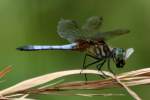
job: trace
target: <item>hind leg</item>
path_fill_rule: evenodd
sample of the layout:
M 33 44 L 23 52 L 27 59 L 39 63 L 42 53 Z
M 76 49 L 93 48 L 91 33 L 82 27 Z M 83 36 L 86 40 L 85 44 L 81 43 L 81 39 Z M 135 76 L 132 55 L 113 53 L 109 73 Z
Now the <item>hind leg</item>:
M 99 63 L 97 62 L 101 61 L 96 58 L 90 55 L 88 55 L 86 54 L 84 58 L 83 65 L 83 67 L 80 73 L 81 74 L 83 70 L 93 65 L 94 64 Z M 87 57 L 92 57 L 93 59 L 97 59 L 97 60 L 93 62 L 86 65 L 86 61 Z M 84 74 L 86 82 L 87 80 L 87 75 L 85 74 Z

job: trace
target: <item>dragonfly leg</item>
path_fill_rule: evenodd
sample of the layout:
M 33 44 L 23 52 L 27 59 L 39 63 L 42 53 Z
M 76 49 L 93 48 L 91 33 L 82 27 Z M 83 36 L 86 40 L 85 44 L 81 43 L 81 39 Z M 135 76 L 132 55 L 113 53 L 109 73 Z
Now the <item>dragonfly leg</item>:
M 94 64 L 99 62 L 101 60 L 97 60 L 91 63 L 86 65 L 86 60 L 88 56 L 93 58 L 96 59 L 96 58 L 90 55 L 86 54 L 84 58 L 83 65 L 83 67 L 80 73 L 81 74 L 83 70 Z M 84 74 L 86 82 L 87 80 L 87 75 L 85 74 Z
M 106 59 L 103 60 L 103 61 L 96 66 L 98 70 L 99 71 L 104 75 L 100 75 L 100 77 L 105 78 L 108 76 L 101 70 L 106 61 Z
M 88 55 L 86 53 L 85 55 L 83 63 L 83 67 L 82 65 L 83 69 L 86 69 L 85 65 L 86 63 L 86 59 Z
M 111 68 L 110 65 L 110 59 L 108 59 L 107 65 L 108 69 L 111 73 L 115 75 L 115 74 Z
M 83 63 L 82 68 L 80 74 L 81 74 L 84 69 L 86 69 L 85 63 L 86 65 L 86 59 L 88 55 L 86 54 L 85 54 Z
M 96 58 L 92 56 L 86 54 L 84 58 L 83 65 L 83 69 L 85 69 L 90 66 L 102 60 L 99 59 L 93 62 L 86 65 L 86 60 L 88 56 L 91 57 L 93 57 L 95 60 Z M 81 70 L 81 72 L 82 72 L 82 71 Z
M 85 55 L 83 63 L 83 66 L 81 67 L 83 67 L 80 73 L 80 75 L 85 68 L 86 70 L 86 65 L 85 67 L 87 55 L 86 53 Z M 87 81 L 87 75 L 85 74 L 84 73 L 85 81 Z

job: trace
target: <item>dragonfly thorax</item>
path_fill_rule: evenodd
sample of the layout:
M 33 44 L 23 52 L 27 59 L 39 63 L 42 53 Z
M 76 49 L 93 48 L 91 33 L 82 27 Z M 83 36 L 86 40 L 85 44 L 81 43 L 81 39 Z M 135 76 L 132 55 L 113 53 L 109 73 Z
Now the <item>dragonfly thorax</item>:
M 111 48 L 105 43 L 103 44 L 98 44 L 92 45 L 88 48 L 87 49 L 86 51 L 88 52 L 86 53 L 98 59 L 102 59 L 100 60 L 107 59 L 113 59 L 114 63 L 115 63 L 117 68 L 122 68 L 125 64 L 126 50 L 123 48 Z
M 91 56 L 94 56 L 95 58 L 97 58 L 97 59 L 104 59 L 105 58 L 111 57 L 111 51 L 109 47 L 105 42 L 101 41 L 98 42 L 97 40 L 96 42 L 93 42 L 93 45 L 90 45 L 90 47 L 85 50 L 87 51 L 87 54 L 91 55 Z M 92 44 L 92 43 L 91 44 Z

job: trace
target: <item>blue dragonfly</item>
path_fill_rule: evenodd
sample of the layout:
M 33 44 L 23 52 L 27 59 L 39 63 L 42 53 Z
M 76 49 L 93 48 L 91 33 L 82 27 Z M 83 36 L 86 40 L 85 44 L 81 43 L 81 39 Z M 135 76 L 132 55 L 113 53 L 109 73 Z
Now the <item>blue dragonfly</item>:
M 126 62 L 126 61 L 131 55 L 134 51 L 134 49 L 132 48 L 124 49 L 126 48 L 114 48 L 110 46 L 106 43 L 107 41 L 108 40 L 115 37 L 129 33 L 129 30 L 125 29 L 118 29 L 110 31 L 102 32 L 100 31 L 101 25 L 102 27 L 103 18 L 99 16 L 92 16 L 86 20 L 85 24 L 80 27 L 76 21 L 74 20 L 62 19 L 58 22 L 57 31 L 57 32 L 60 36 L 61 37 L 69 41 L 71 43 L 64 45 L 28 45 L 22 46 L 16 49 L 23 51 L 27 51 L 46 50 L 70 50 L 84 52 L 85 54 L 84 60 L 83 63 L 83 69 L 85 69 L 92 65 L 96 64 L 96 66 L 97 70 L 102 72 L 101 68 L 107 61 L 107 66 L 109 71 L 115 74 L 110 67 L 110 60 L 112 60 L 115 64 L 117 68 L 123 68 Z M 87 57 L 90 57 L 96 60 L 91 63 L 87 64 L 86 65 L 86 61 Z M 85 76 L 85 77 L 87 81 L 86 74 Z

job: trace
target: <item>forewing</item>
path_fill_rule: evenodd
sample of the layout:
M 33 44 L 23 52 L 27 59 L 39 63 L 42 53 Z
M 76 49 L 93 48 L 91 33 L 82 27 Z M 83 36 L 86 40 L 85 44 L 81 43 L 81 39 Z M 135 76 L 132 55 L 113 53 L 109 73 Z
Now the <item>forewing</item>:
M 125 60 L 126 60 L 131 56 L 134 51 L 134 49 L 132 48 L 128 48 L 126 51 Z
M 81 33 L 81 31 L 76 21 L 72 20 L 67 20 L 61 19 L 58 24 L 57 29 L 57 31 L 60 36 L 61 37 L 68 40 L 68 41 L 73 42 L 74 42 L 79 39 L 83 37 Z
M 88 34 L 86 35 L 91 35 L 89 34 L 93 35 L 98 32 L 99 32 L 99 30 L 102 24 L 103 20 L 103 18 L 99 16 L 93 16 L 89 18 L 88 18 L 84 25 L 82 26 L 82 30 L 86 33 Z
M 119 29 L 115 30 L 106 32 L 98 32 L 94 35 L 90 37 L 89 38 L 93 40 L 107 40 L 112 38 L 117 37 L 121 35 L 123 35 L 129 33 L 129 30 L 125 29 Z

